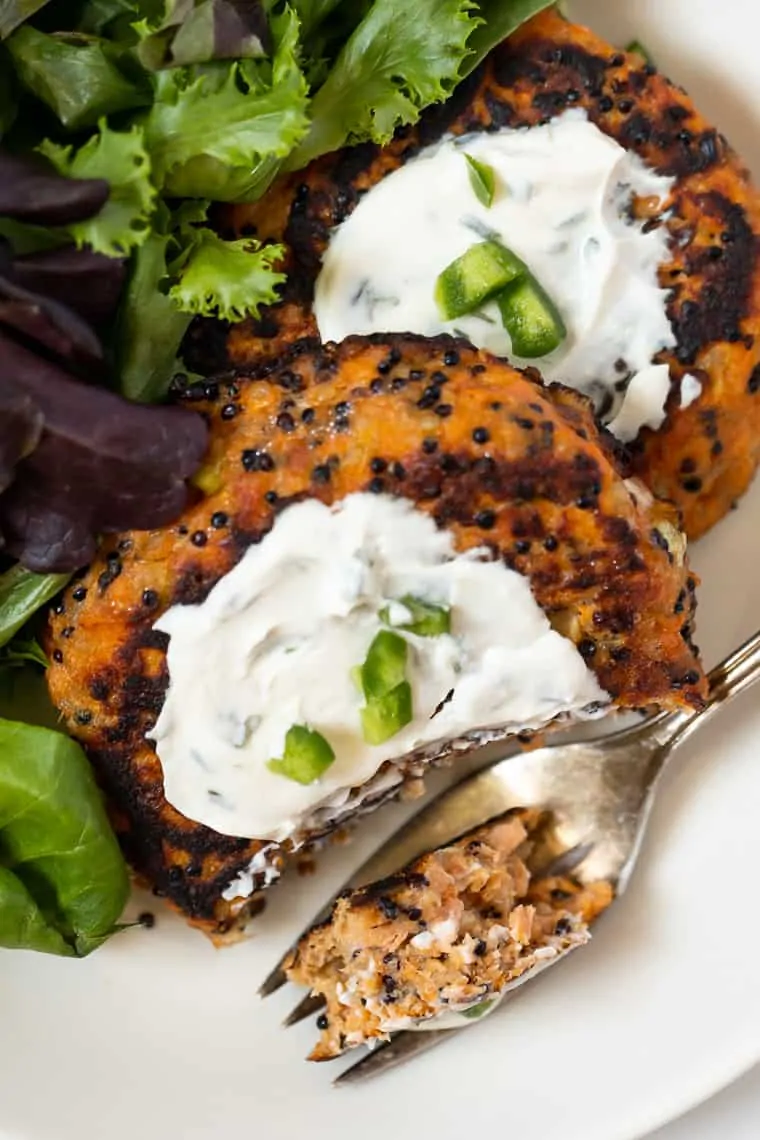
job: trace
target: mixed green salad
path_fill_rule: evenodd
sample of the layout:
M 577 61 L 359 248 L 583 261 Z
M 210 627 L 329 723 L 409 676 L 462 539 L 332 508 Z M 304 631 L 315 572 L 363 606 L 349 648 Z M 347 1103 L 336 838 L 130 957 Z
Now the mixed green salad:
M 256 200 L 282 171 L 298 170 L 323 153 L 364 141 L 387 142 L 398 127 L 414 122 L 426 105 L 444 100 L 495 44 L 550 2 L 544 0 L 0 0 L 0 683 L 6 708 L 19 717 L 18 692 L 46 660 L 35 634 L 45 610 L 74 572 L 91 558 L 102 532 L 160 525 L 178 514 L 206 446 L 206 425 L 197 415 L 162 403 L 182 363 L 182 341 L 195 315 L 238 322 L 274 300 L 283 281 L 280 246 L 222 237 L 214 227 L 214 203 Z M 77 743 L 41 723 L 46 713 L 30 712 L 24 720 L 0 720 L 0 945 L 84 956 L 117 929 L 128 892 L 128 874 L 86 759 Z

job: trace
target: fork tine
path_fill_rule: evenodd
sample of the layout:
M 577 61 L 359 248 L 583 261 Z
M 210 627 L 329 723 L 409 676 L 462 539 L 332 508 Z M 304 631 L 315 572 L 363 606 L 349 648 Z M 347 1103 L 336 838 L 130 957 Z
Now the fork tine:
M 429 1050 L 461 1030 L 443 1030 L 419 1032 L 405 1031 L 394 1036 L 389 1042 L 379 1045 L 348 1069 L 335 1078 L 332 1086 L 341 1087 L 361 1083 L 372 1077 L 378 1076 Z
M 283 1027 L 290 1027 L 300 1022 L 319 1010 L 325 1006 L 326 1002 L 324 996 L 307 994 L 288 1015 L 283 1022 Z
M 287 978 L 282 968 L 286 955 L 283 956 L 261 985 L 258 991 L 260 997 L 267 997 L 281 988 L 286 982 Z

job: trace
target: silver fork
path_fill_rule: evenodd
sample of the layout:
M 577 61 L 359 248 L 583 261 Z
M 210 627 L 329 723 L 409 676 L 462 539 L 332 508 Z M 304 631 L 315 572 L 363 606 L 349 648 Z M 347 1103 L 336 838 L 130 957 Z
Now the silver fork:
M 694 730 L 760 677 L 760 631 L 709 673 L 709 697 L 703 710 L 659 713 L 617 733 L 591 741 L 556 744 L 529 752 L 512 752 L 449 788 L 416 813 L 353 874 L 341 890 L 358 887 L 388 876 L 426 852 L 444 845 L 516 808 L 539 807 L 550 813 L 551 824 L 546 840 L 544 874 L 572 873 L 584 884 L 606 879 L 613 885 L 616 899 L 624 892 L 634 869 L 659 779 L 669 759 Z M 463 1030 L 402 1031 L 374 1049 L 336 1079 L 335 1084 L 356 1083 L 387 1070 L 450 1038 Z M 289 1026 L 318 1011 L 324 1002 L 307 995 L 284 1021 Z M 284 955 L 259 989 L 263 997 L 278 990 L 285 982 Z M 339 891 L 307 926 L 326 919 Z M 528 974 L 508 988 L 515 989 L 535 975 Z

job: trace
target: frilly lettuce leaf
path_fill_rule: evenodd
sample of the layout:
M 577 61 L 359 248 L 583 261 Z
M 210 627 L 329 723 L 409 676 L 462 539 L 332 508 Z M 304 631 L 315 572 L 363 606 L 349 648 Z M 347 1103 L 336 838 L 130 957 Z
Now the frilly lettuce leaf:
M 298 60 L 298 19 L 288 6 L 282 15 L 272 20 L 272 29 L 277 45 L 273 61 L 243 61 L 167 70 L 156 73 L 156 100 L 146 120 L 146 140 L 154 162 L 157 176 L 168 196 L 229 201 L 251 200 L 261 195 L 272 180 L 282 160 L 308 130 L 308 88 Z
M 261 246 L 250 237 L 226 242 L 206 227 L 194 231 L 193 241 L 182 256 L 176 282 L 171 288 L 168 295 L 178 308 L 186 312 L 235 321 L 257 314 L 261 305 L 274 303 L 278 298 L 277 288 L 285 281 L 285 274 L 276 270 L 273 265 L 284 256 L 284 247 L 277 245 Z
M 145 241 L 150 231 L 150 219 L 155 207 L 156 190 L 151 180 L 151 162 L 145 146 L 143 128 L 137 124 L 127 131 L 113 131 L 103 119 L 97 132 L 78 150 L 46 141 L 38 148 L 54 165 L 59 172 L 73 178 L 104 178 L 110 183 L 110 195 L 103 209 L 92 218 L 67 226 L 68 230 L 79 246 L 88 245 L 95 251 L 109 256 L 120 257 Z
M 399 126 L 415 121 L 424 106 L 446 99 L 458 81 L 469 37 L 478 22 L 476 5 L 470 0 L 375 0 L 373 7 L 346 42 L 322 86 L 315 95 L 310 108 L 313 121 L 309 133 L 287 161 L 287 169 L 298 169 L 318 156 L 351 143 L 369 139 L 385 144 Z

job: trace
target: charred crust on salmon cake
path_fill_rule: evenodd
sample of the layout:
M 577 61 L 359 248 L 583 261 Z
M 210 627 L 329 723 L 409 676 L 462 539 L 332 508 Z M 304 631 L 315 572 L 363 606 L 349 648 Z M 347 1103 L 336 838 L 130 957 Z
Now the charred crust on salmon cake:
M 556 629 L 572 639 L 603 687 L 622 706 L 700 707 L 706 682 L 692 644 L 695 581 L 688 571 L 675 511 L 625 482 L 610 437 L 598 429 L 587 400 L 559 386 L 544 388 L 535 378 L 447 336 L 430 339 L 403 335 L 350 338 L 338 346 L 305 339 L 250 372 L 190 388 L 183 401 L 205 414 L 210 425 L 210 446 L 195 499 L 171 527 L 108 537 L 96 562 L 66 591 L 51 618 L 46 642 L 52 661 L 47 683 L 67 728 L 88 750 L 111 805 L 116 829 L 137 873 L 195 924 L 216 939 L 230 938 L 262 903 L 262 887 L 293 853 L 286 845 L 223 836 L 180 815 L 164 798 L 161 765 L 146 734 L 155 724 L 167 687 L 166 635 L 152 629 L 156 619 L 174 604 L 198 604 L 254 543 L 264 540 L 280 510 L 309 496 L 330 504 L 356 491 L 405 497 L 450 531 L 458 550 L 489 546 L 494 556 L 529 579 L 534 595 Z M 352 819 L 398 791 L 386 781 L 376 788 L 355 790 L 347 807 Z M 396 768 L 400 780 L 417 781 L 436 754 L 427 749 L 381 769 L 380 777 Z M 344 819 L 315 817 L 303 846 L 320 844 Z M 246 872 L 251 879 L 251 896 L 228 900 L 221 897 L 231 882 Z M 457 743 L 457 754 L 476 745 L 468 736 Z M 103 580 L 117 553 L 120 571 Z
M 264 354 L 279 355 L 289 341 L 317 333 L 311 308 L 314 286 L 332 229 L 346 218 L 369 189 L 423 148 L 449 134 L 542 124 L 571 108 L 584 109 L 593 123 L 656 170 L 676 179 L 663 221 L 670 238 L 670 261 L 660 268 L 661 286 L 669 292 L 668 311 L 678 344 L 657 358 L 671 367 L 671 387 L 665 423 L 658 432 L 643 429 L 632 452 L 633 467 L 656 494 L 679 504 L 688 536 L 696 538 L 717 522 L 746 490 L 760 460 L 760 393 L 752 378 L 760 362 L 760 201 L 744 166 L 727 142 L 698 112 L 686 94 L 638 56 L 621 52 L 585 28 L 570 23 L 549 9 L 527 23 L 488 57 L 445 103 L 429 108 L 415 126 L 402 129 L 387 147 L 366 144 L 331 154 L 278 181 L 260 202 L 229 208 L 224 222 L 236 233 L 255 232 L 261 240 L 285 242 L 288 279 L 281 302 L 262 311 L 258 319 L 229 328 L 224 357 L 238 367 L 248 367 Z M 219 326 L 198 323 L 190 342 L 191 366 L 204 373 L 221 366 Z M 702 385 L 698 398 L 686 408 L 680 407 L 680 385 L 687 373 Z M 713 412 L 714 435 L 705 434 L 703 412 Z

